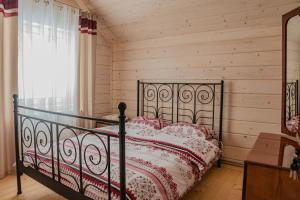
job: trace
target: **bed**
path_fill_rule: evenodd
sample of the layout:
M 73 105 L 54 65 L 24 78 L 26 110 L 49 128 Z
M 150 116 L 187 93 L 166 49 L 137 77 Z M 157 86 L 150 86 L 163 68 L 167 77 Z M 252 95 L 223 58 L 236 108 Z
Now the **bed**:
M 121 120 L 117 121 L 47 111 L 23 106 L 18 104 L 18 97 L 14 94 L 16 150 L 16 159 L 18 194 L 21 194 L 21 182 L 20 177 L 23 172 L 68 199 L 178 199 L 183 197 L 203 176 L 216 162 L 220 168 L 222 136 L 223 90 L 224 81 L 204 83 L 169 83 L 147 82 L 137 81 L 137 116 L 125 124 L 125 115 L 126 103 L 120 103 L 118 107 Z M 77 119 L 76 123 L 68 124 L 58 121 L 42 118 L 37 113 L 46 113 L 50 115 L 58 115 Z M 108 125 L 100 128 L 85 128 L 79 120 L 87 120 Z

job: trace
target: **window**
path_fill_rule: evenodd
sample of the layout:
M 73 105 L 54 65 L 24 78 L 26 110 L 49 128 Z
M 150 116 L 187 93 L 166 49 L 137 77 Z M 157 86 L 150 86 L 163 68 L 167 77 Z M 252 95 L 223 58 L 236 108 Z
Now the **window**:
M 44 109 L 65 112 L 77 112 L 77 87 L 78 55 L 79 33 L 78 29 L 79 19 L 79 10 L 68 6 L 55 3 L 52 1 L 45 1 L 24 0 L 20 1 L 19 26 L 19 92 L 20 100 L 24 104 L 28 106 L 38 107 Z

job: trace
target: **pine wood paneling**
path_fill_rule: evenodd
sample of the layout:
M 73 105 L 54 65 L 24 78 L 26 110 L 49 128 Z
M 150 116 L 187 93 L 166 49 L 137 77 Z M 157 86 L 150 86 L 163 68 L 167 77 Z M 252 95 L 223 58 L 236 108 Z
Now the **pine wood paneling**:
M 170 31 L 176 30 L 176 32 L 186 32 L 190 30 L 194 31 L 193 28 L 201 28 L 197 22 L 203 20 L 208 22 L 208 25 L 214 22 L 221 23 L 225 25 L 232 23 L 233 21 L 237 21 L 241 24 L 244 24 L 256 18 L 270 16 L 271 19 L 275 12 L 282 12 L 281 8 L 296 1 L 290 0 L 272 0 L 216 0 L 183 0 L 175 1 L 171 0 L 163 1 L 159 0 L 149 1 L 145 0 L 115 1 L 107 1 L 91 0 L 90 3 L 94 7 L 96 11 L 100 12 L 113 30 L 121 29 L 119 35 L 124 40 L 136 40 L 136 38 L 153 35 L 158 35 L 165 36 Z M 132 32 L 136 34 L 129 37 L 127 35 Z M 159 31 L 150 31 L 155 28 L 159 29 Z M 170 27 L 175 27 L 174 29 L 170 29 Z M 145 26 L 141 26 L 142 22 Z M 260 23 L 266 23 L 267 19 L 266 21 Z M 129 28 L 125 27 L 132 26 Z
M 106 27 L 101 20 L 98 20 L 98 29 L 96 53 L 96 61 L 95 84 L 95 114 L 98 116 L 109 114 L 112 112 L 112 104 L 111 100 L 112 98 L 111 91 L 112 69 L 112 62 L 113 52 L 112 47 L 113 39 L 113 35 L 108 33 L 110 32 Z
M 281 15 L 299 5 L 300 1 L 295 0 L 287 1 L 274 1 L 270 0 L 256 1 L 240 1 L 188 1 L 185 5 L 183 1 L 169 2 L 160 2 L 158 13 L 138 19 L 139 12 L 147 3 L 143 2 L 134 4 L 129 10 L 135 13 L 129 12 L 123 20 L 106 12 L 103 17 L 111 22 L 108 27 L 120 38 L 114 45 L 112 84 L 113 108 L 115 112 L 118 101 L 125 101 L 128 105 L 127 115 L 134 116 L 136 112 L 136 79 L 157 80 L 190 81 L 225 79 L 224 134 L 224 158 L 229 160 L 238 161 L 243 161 L 253 145 L 258 133 L 262 131 L 271 132 L 280 132 L 281 100 Z M 119 13 L 115 15 L 125 16 L 125 13 Z M 108 3 L 102 7 L 109 7 Z M 115 6 L 112 10 L 118 9 Z M 167 5 L 172 5 L 169 9 Z
M 100 107 L 100 104 L 110 105 L 114 113 L 118 111 L 116 107 L 121 100 L 128 104 L 127 116 L 136 116 L 136 83 L 137 79 L 163 81 L 195 81 L 225 80 L 224 115 L 224 158 L 231 161 L 242 162 L 252 147 L 259 132 L 280 132 L 281 98 L 281 15 L 290 10 L 300 5 L 300 0 L 168 0 L 156 0 L 152 1 L 144 0 L 113 1 L 107 0 L 90 0 L 89 7 L 99 14 L 114 36 L 106 41 L 114 43 L 107 48 L 99 47 L 97 53 L 98 57 L 97 62 L 103 72 L 97 72 L 98 93 L 107 94 L 102 100 L 98 99 L 99 105 L 98 112 L 103 112 L 109 108 Z M 109 85 L 106 73 L 110 76 L 111 82 Z M 111 99 L 110 104 L 105 104 L 109 99 Z M 100 86 L 104 79 L 106 84 Z M 105 31 L 106 35 L 109 36 L 109 31 Z M 110 60 L 112 60 L 112 71 L 111 66 Z

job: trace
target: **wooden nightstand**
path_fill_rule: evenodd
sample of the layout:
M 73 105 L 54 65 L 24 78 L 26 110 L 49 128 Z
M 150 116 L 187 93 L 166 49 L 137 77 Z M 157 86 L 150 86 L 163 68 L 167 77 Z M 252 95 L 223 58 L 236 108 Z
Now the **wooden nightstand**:
M 244 166 L 243 196 L 243 200 L 300 200 L 300 182 L 295 181 L 289 178 L 289 169 L 283 168 L 281 167 L 282 157 L 282 142 L 286 139 L 282 135 L 276 134 L 265 133 L 261 133 L 258 138 L 255 144 L 253 149 L 248 156 Z

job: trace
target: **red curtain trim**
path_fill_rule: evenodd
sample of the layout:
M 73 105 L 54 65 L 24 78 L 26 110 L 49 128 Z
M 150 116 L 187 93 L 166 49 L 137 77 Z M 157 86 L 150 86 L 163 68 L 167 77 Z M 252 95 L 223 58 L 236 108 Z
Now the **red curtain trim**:
M 0 0 L 0 6 L 2 3 L 4 10 L 13 9 L 19 8 L 18 7 L 18 0 Z
M 0 13 L 3 13 L 4 16 L 7 17 L 17 16 L 18 14 L 18 12 L 16 11 L 12 12 L 8 12 L 8 11 L 3 9 L 3 8 L 0 7 Z
M 97 22 L 98 21 L 94 20 L 84 17 L 80 16 L 79 19 L 79 31 L 82 33 L 86 33 L 94 35 L 98 34 L 97 33 Z
M 80 30 L 81 33 L 85 34 L 85 33 L 93 35 L 97 35 L 97 32 L 95 32 L 88 30 Z
M 3 13 L 4 16 L 7 17 L 17 16 L 18 14 L 18 0 L 0 0 L 0 13 Z
M 87 33 L 88 34 L 97 35 L 97 31 L 96 30 L 86 29 L 79 28 L 79 31 L 84 34 Z

